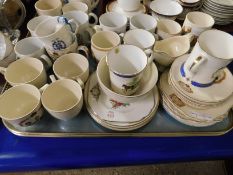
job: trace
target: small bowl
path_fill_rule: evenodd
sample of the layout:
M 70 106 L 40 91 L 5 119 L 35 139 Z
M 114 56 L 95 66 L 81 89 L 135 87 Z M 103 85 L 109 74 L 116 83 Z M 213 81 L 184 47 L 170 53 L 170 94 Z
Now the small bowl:
M 98 82 L 102 90 L 107 96 L 112 98 L 115 100 L 123 102 L 131 103 L 137 101 L 138 98 L 143 96 L 148 93 L 153 89 L 157 82 L 158 78 L 158 72 L 157 68 L 153 62 L 152 64 L 147 66 L 143 75 L 143 77 L 140 83 L 141 83 L 141 85 L 135 94 L 128 96 L 122 95 L 115 92 L 111 89 L 111 85 L 110 81 L 109 70 L 108 65 L 107 67 L 106 57 L 105 57 L 101 59 L 97 67 L 97 72 L 96 70 Z
M 175 20 L 178 15 L 182 13 L 183 9 L 183 8 L 178 2 L 171 0 L 155 0 L 150 3 L 150 8 L 152 11 L 152 16 L 159 19 L 170 19 Z
M 157 34 L 163 39 L 164 39 L 175 36 L 180 35 L 182 31 L 182 29 L 180 25 L 180 24 L 173 20 L 167 19 L 162 19 L 164 20 L 159 20 L 157 26 Z

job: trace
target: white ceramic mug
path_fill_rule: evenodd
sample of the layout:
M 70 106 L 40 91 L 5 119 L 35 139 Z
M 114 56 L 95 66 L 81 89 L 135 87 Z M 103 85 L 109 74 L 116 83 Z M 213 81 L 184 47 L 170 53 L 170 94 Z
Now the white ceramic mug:
M 76 1 L 78 2 L 70 2 L 66 4 L 62 7 L 63 14 L 67 13 L 71 11 L 81 11 L 85 13 L 88 13 L 89 12 L 87 4 L 83 3 L 84 2 L 80 2 Z
M 51 16 L 45 15 L 40 15 L 42 16 L 38 16 L 31 19 L 27 24 L 27 28 L 29 31 L 31 35 L 32 36 L 36 36 L 35 34 L 35 30 L 38 25 L 45 20 L 48 20 L 46 19 L 51 18 Z
M 158 34 L 160 38 L 164 39 L 175 36 L 180 35 L 182 31 L 182 29 L 180 25 L 180 24 L 173 20 L 167 19 L 162 19 L 164 20 L 160 20 L 158 21 L 157 30 L 157 34 Z
M 196 44 L 189 57 L 181 67 L 180 71 L 182 76 L 189 80 L 194 86 L 201 87 L 207 87 L 212 85 L 215 80 L 219 81 L 224 78 L 224 74 L 221 69 L 224 68 L 233 60 L 233 36 L 225 32 L 218 30 L 208 30 L 201 33 Z
M 145 14 L 137 14 L 130 18 L 130 27 L 131 31 L 133 29 L 143 29 L 151 32 L 154 33 L 157 26 L 157 22 L 156 19 L 149 15 Z
M 100 61 L 101 58 L 105 57 L 110 50 L 119 45 L 120 45 L 121 41 L 121 39 L 117 33 L 110 31 L 102 31 L 94 34 L 91 39 L 91 48 L 93 56 L 97 61 Z
M 130 30 L 125 33 L 123 37 L 124 44 L 133 45 L 134 45 L 142 49 L 143 50 L 152 49 L 155 43 L 155 38 L 153 34 L 152 33 L 142 29 L 133 29 L 135 30 Z
M 131 95 L 135 93 L 139 87 L 140 81 L 142 77 L 143 72 L 147 66 L 147 62 L 148 62 L 146 54 L 139 48 L 135 46 L 131 45 L 121 45 L 114 48 L 110 51 L 108 52 L 107 57 L 107 63 L 109 68 L 110 76 L 110 80 L 112 89 L 116 92 L 123 95 Z
M 35 86 L 27 84 L 22 84 L 24 85 L 19 85 L 12 87 L 4 92 L 0 97 L 0 117 L 15 126 L 22 127 L 30 126 L 34 124 L 40 120 L 43 114 L 44 109 L 43 108 L 41 104 L 41 94 L 40 92 Z
M 38 25 L 35 31 L 35 35 L 44 43 L 45 47 L 49 49 L 49 50 L 53 50 L 57 51 L 65 49 L 72 44 L 74 40 L 73 37 L 73 33 L 76 33 L 78 26 L 77 28 L 76 23 L 73 24 L 65 18 L 63 17 L 52 17 L 54 18 L 50 18 L 44 21 Z
M 140 5 L 141 0 L 117 0 L 118 3 L 121 8 L 125 11 L 134 11 L 138 9 L 139 9 L 141 4 Z
M 66 54 L 60 57 L 54 62 L 53 67 L 53 71 L 57 78 L 60 79 L 65 79 L 65 78 L 74 80 L 81 79 L 84 84 L 87 80 L 89 76 L 89 63 L 87 59 L 87 58 L 80 54 L 74 53 L 68 53 L 70 54 Z
M 21 84 L 31 84 L 39 88 L 43 86 L 47 81 L 47 77 L 45 69 L 43 64 L 39 59 L 30 57 L 25 57 L 20 59 L 19 59 L 12 63 L 6 68 L 0 67 L 0 71 L 3 75 L 4 74 L 6 80 L 11 86 L 15 86 Z
M 43 105 L 46 110 L 54 117 L 61 120 L 65 121 L 69 120 L 73 118 L 79 114 L 82 108 L 83 104 L 83 98 L 82 89 L 80 85 L 76 81 L 68 79 L 64 79 L 55 81 L 54 76 L 50 77 L 52 79 L 52 83 L 43 91 L 41 99 Z
M 207 14 L 202 12 L 194 11 L 195 12 L 190 12 L 187 14 L 184 22 L 182 28 L 185 33 L 190 33 L 190 32 L 196 36 L 199 36 L 203 31 L 211 29 L 215 22 L 213 17 Z
M 2 60 L 8 56 L 10 55 L 13 50 L 13 45 L 9 38 L 6 36 L 1 32 L 0 33 L 0 60 Z
M 40 15 L 57 16 L 61 15 L 62 13 L 61 8 L 62 10 L 62 4 L 60 0 L 38 0 L 35 4 L 35 8 L 39 16 Z
M 115 12 L 109 12 L 102 14 L 99 19 L 100 26 L 95 26 L 95 27 L 97 31 L 101 30 L 106 31 L 113 31 L 119 34 L 120 33 L 124 33 L 126 32 L 127 22 L 127 17 L 119 13 Z

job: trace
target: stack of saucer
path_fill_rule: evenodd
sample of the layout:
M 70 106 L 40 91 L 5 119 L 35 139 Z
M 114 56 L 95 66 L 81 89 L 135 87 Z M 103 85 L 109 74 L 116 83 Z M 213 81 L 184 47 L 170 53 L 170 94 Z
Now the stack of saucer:
M 163 106 L 168 113 L 174 118 L 184 124 L 197 127 L 202 127 L 209 126 L 221 121 L 228 116 L 228 110 L 232 107 L 233 103 L 232 86 L 233 88 L 233 78 L 231 73 L 226 67 L 224 70 L 225 74 L 225 78 L 219 83 L 217 83 L 207 88 L 200 88 L 190 85 L 182 76 L 180 71 L 183 64 L 190 55 L 187 54 L 176 59 L 172 65 L 170 71 L 164 72 L 160 79 L 159 86 L 161 91 L 162 101 Z M 224 88 L 224 91 L 220 90 Z
M 224 25 L 229 24 L 233 22 L 233 1 L 229 0 L 205 0 L 201 9 L 201 11 L 202 11 L 210 15 L 215 19 L 215 23 L 219 25 Z
M 196 11 L 200 9 L 203 3 L 203 0 L 178 0 L 179 4 L 183 7 L 183 12 L 176 18 L 183 21 L 185 18 L 187 14 L 188 13 L 194 11 Z
M 143 74 L 143 78 L 140 82 L 140 87 L 135 94 L 128 96 L 119 94 L 111 90 L 109 70 L 106 60 L 106 56 L 100 60 L 97 69 L 97 71 L 91 75 L 85 87 L 85 100 L 87 109 L 93 119 L 102 126 L 109 129 L 117 131 L 128 131 L 137 129 L 145 125 L 150 122 L 154 115 L 157 110 L 159 103 L 159 95 L 156 83 L 158 79 L 158 72 L 156 67 L 154 63 L 148 66 Z

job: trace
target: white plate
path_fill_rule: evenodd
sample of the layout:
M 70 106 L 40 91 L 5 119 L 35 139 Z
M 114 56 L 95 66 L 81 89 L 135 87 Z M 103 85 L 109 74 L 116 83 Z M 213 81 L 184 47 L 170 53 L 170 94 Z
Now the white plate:
M 226 99 L 232 95 L 233 91 L 233 77 L 230 71 L 226 68 L 224 69 L 225 75 L 223 80 L 219 83 L 214 83 L 214 84 L 210 86 L 205 88 L 201 88 L 194 86 L 183 77 L 181 76 L 180 69 L 181 66 L 189 56 L 189 54 L 186 54 L 176 59 L 173 63 L 171 67 L 171 78 L 172 80 L 180 90 L 180 92 L 186 96 L 197 101 L 209 103 L 217 103 L 222 101 Z M 189 89 L 188 90 L 184 87 L 189 87 Z
M 208 0 L 216 4 L 220 4 L 219 5 L 228 7 L 233 8 L 233 1 L 231 0 Z
M 150 120 L 152 112 L 153 114 L 158 107 L 159 95 L 156 87 L 151 92 L 144 96 L 138 99 L 136 102 L 132 103 L 117 102 L 108 97 L 102 92 L 98 86 L 98 81 L 95 73 L 91 75 L 91 76 L 86 86 L 85 91 L 85 98 L 88 110 L 92 117 L 105 124 L 116 128 L 131 129 L 136 127 L 142 126 Z M 128 128 L 130 126 L 133 128 Z
M 129 18 L 130 18 L 135 15 L 144 13 L 144 14 L 146 13 L 146 9 L 144 5 L 142 3 L 139 9 L 135 11 L 127 12 L 122 9 L 118 4 L 117 1 L 114 1 L 109 3 L 106 6 L 106 12 L 117 12 Z

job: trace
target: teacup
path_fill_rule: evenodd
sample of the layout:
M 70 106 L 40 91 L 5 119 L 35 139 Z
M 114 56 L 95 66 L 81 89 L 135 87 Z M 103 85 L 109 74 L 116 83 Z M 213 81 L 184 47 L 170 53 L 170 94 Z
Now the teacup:
M 155 32 L 156 26 L 157 28 L 157 23 L 156 19 L 149 15 L 145 14 L 137 14 L 139 15 L 134 15 L 134 16 L 130 18 L 130 27 L 131 31 L 133 29 L 143 29 L 151 32 Z
M 92 6 L 92 4 L 91 0 L 65 0 L 65 3 L 67 3 L 80 2 L 84 3 L 89 7 L 87 8 L 91 10 Z
M 51 18 L 51 16 L 43 15 L 39 16 L 38 16 L 31 19 L 27 24 L 27 28 L 29 31 L 31 35 L 32 36 L 36 36 L 35 34 L 35 30 L 38 25 L 45 20 L 48 20 L 46 19 Z
M 87 80 L 89 75 L 89 64 L 87 58 L 81 55 L 82 54 L 72 53 L 68 53 L 70 54 L 66 54 L 60 57 L 54 62 L 53 67 L 53 71 L 57 78 L 60 79 L 65 79 L 65 78 L 74 80 L 81 79 L 84 84 Z
M 118 3 L 120 7 L 121 8 L 125 11 L 134 11 L 138 9 L 139 9 L 141 4 L 140 5 L 141 0 L 117 0 Z
M 38 0 L 35 4 L 35 8 L 39 16 L 40 15 L 57 16 L 61 15 L 62 13 L 61 8 L 62 10 L 62 4 L 60 0 Z
M 70 21 L 63 17 L 52 17 L 54 18 L 50 18 L 44 21 L 38 25 L 35 31 L 35 35 L 43 42 L 46 48 L 57 51 L 65 49 L 73 43 L 73 33 L 76 33 L 78 27 L 77 26 L 75 22 L 73 26 Z
M 157 30 L 157 34 L 158 34 L 160 38 L 164 39 L 175 36 L 180 35 L 182 31 L 182 29 L 180 25 L 180 24 L 173 20 L 167 19 L 163 19 L 158 21 Z
M 15 126 L 21 127 L 25 127 L 30 126 L 34 124 L 41 119 L 44 110 L 41 104 L 41 94 L 40 92 L 35 86 L 27 84 L 22 84 L 24 85 L 19 85 L 12 87 L 4 92 L 0 97 L 0 117 L 5 120 L 11 124 Z
M 225 78 L 225 74 L 221 69 L 225 67 L 233 60 L 233 36 L 225 32 L 218 30 L 208 30 L 201 33 L 196 44 L 193 49 L 191 53 L 185 62 L 181 67 L 180 71 L 182 76 L 186 78 L 192 85 L 203 88 L 211 86 L 215 82 L 221 82 Z
M 65 4 L 62 8 L 63 14 L 67 13 L 71 11 L 81 11 L 85 13 L 88 13 L 88 8 L 87 4 L 83 3 L 84 2 L 80 2 L 76 1 L 78 2 L 72 2 Z
M 113 31 L 119 34 L 120 33 L 124 33 L 126 32 L 127 22 L 127 17 L 119 13 L 115 12 L 109 12 L 102 14 L 99 19 L 100 26 L 95 26 L 95 28 L 98 32 L 100 30 L 107 31 Z
M 213 17 L 207 14 L 202 12 L 195 11 L 193 12 L 189 12 L 186 16 L 185 20 L 182 27 L 185 34 L 186 33 L 191 33 L 198 37 L 203 31 L 211 29 L 215 22 Z
M 146 54 L 139 48 L 135 46 L 131 45 L 121 45 L 114 48 L 110 51 L 107 54 L 107 62 L 109 69 L 111 85 L 112 89 L 116 92 L 120 94 L 127 95 L 131 95 L 135 93 L 139 87 L 140 81 L 142 77 L 143 73 L 143 72 L 147 66 L 147 62 L 148 62 Z
M 133 45 L 134 45 L 142 49 L 143 50 L 152 49 L 155 43 L 155 38 L 153 34 L 152 33 L 142 29 L 133 29 L 135 30 L 130 30 L 126 32 L 123 36 L 123 38 L 124 44 Z
M 43 105 L 46 110 L 54 117 L 61 120 L 65 121 L 69 120 L 73 118 L 79 114 L 82 108 L 83 104 L 83 98 L 82 89 L 78 82 L 73 81 L 75 80 L 65 79 L 55 81 L 55 79 L 51 77 L 52 81 L 52 83 L 43 91 L 41 99 Z
M 10 55 L 13 50 L 13 45 L 9 38 L 6 36 L 1 32 L 0 33 L 0 46 L 1 44 L 0 49 L 0 60 L 1 60 L 5 58 Z
M 6 80 L 11 86 L 15 86 L 21 84 L 31 84 L 39 88 L 43 86 L 47 81 L 47 77 L 43 63 L 38 59 L 36 58 L 29 57 L 25 57 L 20 59 L 19 59 L 12 63 L 6 68 L 0 67 L 0 71 L 3 75 L 4 74 Z
M 91 39 L 91 47 L 92 53 L 95 59 L 98 61 L 102 58 L 107 55 L 107 53 L 115 47 L 121 44 L 121 39 L 117 33 L 110 31 L 102 31 L 94 34 Z

